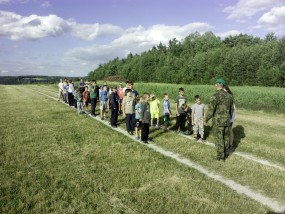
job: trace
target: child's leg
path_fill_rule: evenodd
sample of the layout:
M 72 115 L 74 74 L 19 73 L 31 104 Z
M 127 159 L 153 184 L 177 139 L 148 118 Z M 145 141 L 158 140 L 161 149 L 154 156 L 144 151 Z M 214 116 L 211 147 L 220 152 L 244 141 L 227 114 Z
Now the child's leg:
M 141 140 L 141 127 L 139 127 L 138 130 L 138 136 Z
M 157 113 L 157 126 L 159 126 L 159 113 Z
M 197 119 L 194 119 L 193 131 L 194 137 L 194 138 L 198 138 L 197 137 L 199 126 L 199 124 Z
M 199 124 L 199 133 L 202 139 L 204 139 L 204 120 L 202 119 L 200 119 Z

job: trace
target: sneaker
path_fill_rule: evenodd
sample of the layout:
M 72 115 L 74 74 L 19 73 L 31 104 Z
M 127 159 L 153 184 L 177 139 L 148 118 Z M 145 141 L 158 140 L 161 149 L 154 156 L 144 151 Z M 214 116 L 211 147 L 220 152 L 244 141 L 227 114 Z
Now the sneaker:
M 135 139 L 139 141 L 141 139 L 139 137 L 135 137 L 137 138 Z
M 113 128 L 117 128 L 117 126 L 113 125 L 110 126 Z
M 157 123 L 156 128 L 159 129 L 160 129 L 160 127 Z
M 197 141 L 201 138 L 194 136 L 194 140 Z

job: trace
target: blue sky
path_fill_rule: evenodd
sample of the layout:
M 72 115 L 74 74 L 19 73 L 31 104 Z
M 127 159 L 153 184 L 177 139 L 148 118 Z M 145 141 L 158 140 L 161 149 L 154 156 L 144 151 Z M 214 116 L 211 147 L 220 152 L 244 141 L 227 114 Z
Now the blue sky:
M 181 40 L 188 35 L 197 31 L 201 33 L 211 31 L 222 38 L 231 35 L 236 35 L 240 33 L 245 33 L 263 38 L 269 31 L 280 37 L 285 36 L 285 0 L 158 0 L 21 0 L 0 0 L 0 76 L 15 75 L 48 75 L 71 76 L 85 76 L 100 64 L 107 62 L 115 57 L 124 58 L 131 52 L 135 54 L 147 50 L 161 42 L 167 45 L 169 40 L 173 38 Z

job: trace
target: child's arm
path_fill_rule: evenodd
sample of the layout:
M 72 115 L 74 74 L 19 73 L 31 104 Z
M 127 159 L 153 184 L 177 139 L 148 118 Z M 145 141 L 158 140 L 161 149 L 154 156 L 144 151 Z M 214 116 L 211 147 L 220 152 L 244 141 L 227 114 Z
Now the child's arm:
M 194 114 L 195 110 L 196 109 L 192 108 L 191 118 L 192 122 L 192 125 L 194 125 Z

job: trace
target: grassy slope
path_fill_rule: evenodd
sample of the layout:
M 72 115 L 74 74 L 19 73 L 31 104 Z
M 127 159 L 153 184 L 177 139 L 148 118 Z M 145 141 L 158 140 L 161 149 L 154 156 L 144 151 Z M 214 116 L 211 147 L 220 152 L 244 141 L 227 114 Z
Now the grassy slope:
M 52 212 L 90 212 L 163 213 L 265 213 L 267 209 L 255 202 L 234 192 L 222 185 L 213 181 L 193 170 L 185 167 L 148 149 L 105 127 L 88 117 L 80 116 L 69 108 L 50 99 L 38 95 L 21 87 L 12 87 L 16 90 L 7 89 L 9 87 L 0 86 L 3 92 L 0 96 L 5 102 L 1 103 L 1 138 L 1 206 L 2 212 Z M 182 154 L 187 157 L 231 178 L 259 189 L 266 193 L 272 188 L 267 194 L 274 195 L 281 201 L 284 195 L 279 189 L 284 189 L 284 174 L 236 157 L 231 158 L 226 164 L 212 163 L 211 158 L 213 148 L 198 144 L 177 136 L 173 133 L 162 133 L 156 131 L 151 133 L 157 144 Z M 257 185 L 261 181 L 264 185 Z M 241 143 L 239 150 L 243 147 Z

